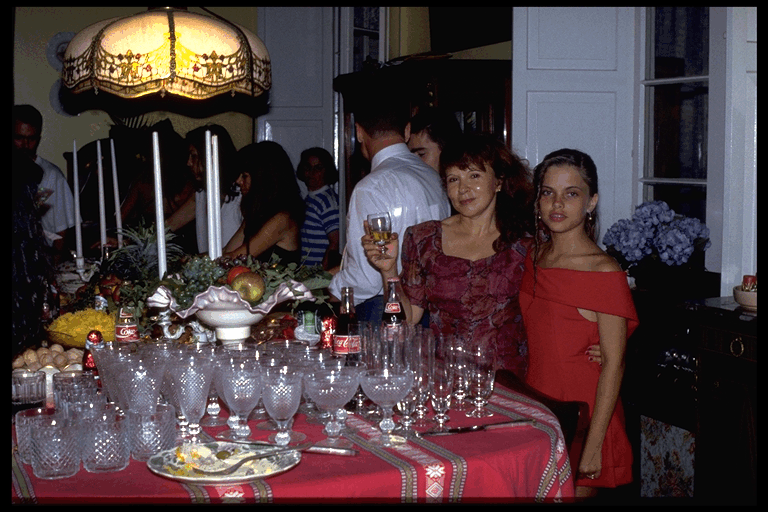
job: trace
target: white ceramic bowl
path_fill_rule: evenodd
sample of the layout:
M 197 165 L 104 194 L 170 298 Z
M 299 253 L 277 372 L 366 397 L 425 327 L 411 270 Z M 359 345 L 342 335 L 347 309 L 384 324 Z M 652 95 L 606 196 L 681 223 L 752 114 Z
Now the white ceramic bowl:
M 741 285 L 738 285 L 733 288 L 733 293 L 735 301 L 740 304 L 743 308 L 756 311 L 757 309 L 757 292 L 753 291 L 744 291 L 741 289 Z

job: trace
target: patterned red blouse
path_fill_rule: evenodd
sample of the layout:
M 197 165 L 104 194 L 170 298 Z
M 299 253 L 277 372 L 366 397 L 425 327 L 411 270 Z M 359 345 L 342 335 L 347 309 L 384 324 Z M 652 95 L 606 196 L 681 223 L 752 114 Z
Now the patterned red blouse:
M 402 285 L 412 304 L 429 311 L 431 327 L 436 334 L 456 334 L 475 341 L 488 341 L 495 349 L 498 359 L 497 366 L 511 371 L 524 380 L 527 366 L 527 341 L 518 299 L 526 255 L 532 239 L 526 238 L 485 259 L 473 261 L 444 254 L 442 248 L 442 225 L 440 221 L 429 221 L 407 229 L 402 244 Z

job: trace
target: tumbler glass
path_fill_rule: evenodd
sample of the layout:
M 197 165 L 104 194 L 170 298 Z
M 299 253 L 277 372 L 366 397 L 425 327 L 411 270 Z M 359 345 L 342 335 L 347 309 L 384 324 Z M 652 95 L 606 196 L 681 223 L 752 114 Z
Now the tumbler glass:
M 32 461 L 33 473 L 37 478 L 46 479 L 58 479 L 71 477 L 78 473 L 80 466 L 80 430 L 74 422 L 60 415 L 53 414 L 34 422 L 31 429 L 32 451 Z
M 79 424 L 81 435 L 82 460 L 84 469 L 93 473 L 116 472 L 126 468 L 130 458 L 129 429 L 129 418 L 109 405 L 89 416 L 82 418 Z
M 129 435 L 131 448 L 131 455 L 134 460 L 141 461 L 146 461 L 152 456 L 164 450 L 173 448 L 176 443 L 176 413 L 172 405 L 166 404 L 159 404 L 153 413 L 143 413 L 129 410 L 128 414 L 130 425 L 130 431 Z

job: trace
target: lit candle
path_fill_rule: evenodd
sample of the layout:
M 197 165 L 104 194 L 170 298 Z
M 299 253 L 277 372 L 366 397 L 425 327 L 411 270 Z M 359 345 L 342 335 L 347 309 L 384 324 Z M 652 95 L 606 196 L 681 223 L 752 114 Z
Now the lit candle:
M 80 196 L 79 173 L 78 166 L 77 145 L 76 140 L 73 140 L 73 165 L 74 203 L 75 225 L 76 251 L 76 265 L 78 270 L 84 269 L 84 264 L 82 244 L 82 233 L 80 207 Z
M 219 156 L 218 138 L 214 135 L 211 140 L 212 150 L 213 176 L 212 180 L 213 184 L 213 207 L 214 229 L 214 242 L 215 252 L 211 258 L 219 258 L 222 254 L 221 216 L 220 203 Z
M 163 199 L 160 160 L 159 139 L 158 132 L 153 132 L 152 136 L 153 146 L 154 176 L 155 202 L 157 243 L 158 263 L 158 269 L 160 280 L 164 277 L 166 270 L 165 227 L 164 222 Z
M 210 259 L 215 259 L 215 246 L 214 241 L 215 229 L 214 204 L 213 199 L 214 193 L 213 174 L 211 132 L 206 130 L 206 136 L 205 140 L 206 146 L 206 197 L 207 201 L 206 205 L 207 213 L 208 254 Z
M 106 225 L 105 202 L 104 183 L 101 146 L 101 142 L 100 139 L 97 143 L 97 164 L 98 176 L 99 198 L 99 211 L 100 231 L 101 253 L 102 258 L 103 258 L 107 240 L 106 235 Z
M 116 159 L 114 140 L 110 139 L 112 168 L 114 198 L 116 221 L 117 235 L 118 247 L 122 247 L 123 238 L 122 227 L 121 204 L 119 192 L 119 188 Z

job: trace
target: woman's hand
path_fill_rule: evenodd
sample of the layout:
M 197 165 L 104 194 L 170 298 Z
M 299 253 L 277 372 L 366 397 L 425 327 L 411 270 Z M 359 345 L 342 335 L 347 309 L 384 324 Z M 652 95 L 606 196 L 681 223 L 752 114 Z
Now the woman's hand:
M 397 259 L 399 248 L 398 233 L 392 233 L 390 240 L 382 246 L 375 243 L 367 221 L 363 221 L 365 234 L 361 239 L 361 243 L 363 246 L 367 260 L 377 269 L 382 273 L 395 275 L 397 272 Z
M 600 477 L 602 468 L 601 449 L 597 447 L 591 448 L 586 445 L 578 466 L 578 477 L 593 480 Z
M 599 344 L 595 344 L 588 347 L 586 354 L 587 358 L 591 362 L 597 363 L 602 366 L 602 352 Z

